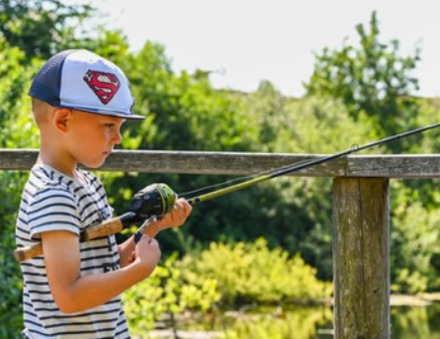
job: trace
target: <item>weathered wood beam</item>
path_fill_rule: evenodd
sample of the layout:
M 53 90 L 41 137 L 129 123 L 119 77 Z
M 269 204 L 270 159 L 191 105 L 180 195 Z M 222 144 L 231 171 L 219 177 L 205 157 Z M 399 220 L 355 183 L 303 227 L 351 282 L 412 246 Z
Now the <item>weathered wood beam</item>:
M 390 338 L 390 318 L 389 289 L 390 280 L 389 257 L 389 180 L 381 178 L 335 178 L 333 184 L 333 262 L 334 284 L 334 321 L 335 339 L 371 338 L 386 339 Z
M 107 171 L 121 171 L 155 173 L 213 174 L 238 175 L 247 175 L 296 163 L 306 162 L 316 158 L 329 156 L 323 155 L 264 153 L 180 151 L 117 150 L 112 153 L 100 170 Z M 375 177 L 398 178 L 429 178 L 440 177 L 440 155 L 372 155 L 370 156 L 351 156 L 337 159 L 292 173 L 291 176 L 322 177 Z M 2 149 L 0 153 L 0 170 L 27 170 L 31 168 L 38 154 L 38 150 L 20 149 Z

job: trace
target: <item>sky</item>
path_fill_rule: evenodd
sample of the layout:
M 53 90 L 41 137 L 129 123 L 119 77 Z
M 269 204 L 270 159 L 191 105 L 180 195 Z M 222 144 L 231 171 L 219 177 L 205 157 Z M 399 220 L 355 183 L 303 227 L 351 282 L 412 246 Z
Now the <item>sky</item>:
M 178 73 L 182 70 L 192 72 L 197 69 L 211 70 L 210 80 L 215 87 L 255 92 L 261 80 L 268 80 L 285 95 L 298 97 L 304 94 L 303 83 L 309 80 L 312 73 L 316 54 L 320 54 L 324 48 L 340 49 L 345 41 L 356 46 L 358 42 L 355 26 L 360 23 L 368 27 L 372 11 L 377 10 L 381 42 L 387 43 L 396 38 L 400 43 L 400 56 L 414 55 L 416 48 L 421 50 L 421 60 L 412 74 L 419 79 L 420 90 L 412 94 L 425 97 L 440 97 L 440 2 L 433 0 L 301 0 L 155 0 L 88 0 L 103 13 L 108 14 L 104 19 L 108 28 L 120 28 L 127 36 L 132 51 L 139 50 L 147 40 L 162 44 L 174 70 Z M 87 0 L 65 0 L 65 3 L 81 3 Z

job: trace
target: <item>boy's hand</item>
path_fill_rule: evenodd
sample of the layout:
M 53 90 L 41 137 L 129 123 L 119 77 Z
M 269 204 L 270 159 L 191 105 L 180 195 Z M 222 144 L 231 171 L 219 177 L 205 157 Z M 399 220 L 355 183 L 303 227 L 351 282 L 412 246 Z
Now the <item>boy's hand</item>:
M 141 231 L 144 235 L 133 250 L 133 248 L 128 250 L 132 252 L 121 256 L 124 260 L 121 259 L 121 266 L 123 267 L 127 264 L 132 263 L 137 260 L 153 263 L 156 265 L 160 257 L 160 250 L 156 240 L 154 238 L 159 231 L 169 228 L 178 227 L 183 225 L 190 214 L 192 210 L 192 206 L 183 198 L 178 198 L 171 212 L 167 213 L 161 218 L 156 221 L 150 223 Z M 122 250 L 120 244 L 120 253 L 126 253 L 128 247 Z M 157 260 L 153 259 L 157 256 Z M 154 253 L 156 250 L 158 253 Z M 134 241 L 131 242 L 133 245 Z M 152 255 L 152 257 L 148 256 Z
M 158 243 L 155 239 L 148 236 L 144 235 L 141 239 L 137 244 L 135 248 L 134 258 L 131 260 L 138 260 L 144 264 L 148 271 L 153 270 L 157 265 L 161 256 L 161 251 Z
M 163 230 L 169 228 L 178 227 L 183 225 L 190 214 L 192 210 L 192 206 L 188 203 L 186 199 L 182 198 L 176 199 L 176 201 L 172 211 L 166 214 L 161 218 L 157 220 L 156 225 L 159 230 Z

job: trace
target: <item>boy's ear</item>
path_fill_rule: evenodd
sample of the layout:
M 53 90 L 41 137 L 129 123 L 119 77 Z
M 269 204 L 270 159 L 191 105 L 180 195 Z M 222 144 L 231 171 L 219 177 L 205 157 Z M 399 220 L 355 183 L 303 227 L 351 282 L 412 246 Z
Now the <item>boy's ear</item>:
M 72 110 L 65 108 L 57 108 L 54 113 L 53 117 L 52 122 L 55 128 L 60 131 L 63 132 L 67 130 L 68 124 L 72 114 Z

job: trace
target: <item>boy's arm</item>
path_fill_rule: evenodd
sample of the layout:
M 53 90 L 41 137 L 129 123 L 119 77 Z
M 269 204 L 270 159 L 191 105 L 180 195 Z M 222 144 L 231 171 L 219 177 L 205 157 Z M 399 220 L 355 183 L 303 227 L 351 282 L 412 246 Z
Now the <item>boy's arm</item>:
M 146 229 L 144 234 L 150 237 L 150 238 L 154 238 L 160 231 L 169 228 L 178 227 L 183 225 L 190 214 L 192 210 L 192 206 L 183 198 L 179 198 L 175 203 L 173 210 L 165 215 L 161 218 L 156 221 L 149 224 Z M 135 247 L 134 237 L 132 236 L 127 240 L 119 246 L 120 262 L 121 267 L 124 267 L 130 263 L 134 259 L 133 255 L 133 251 Z
M 71 313 L 83 311 L 101 305 L 122 293 L 126 289 L 149 276 L 153 271 L 160 257 L 160 250 L 156 241 L 145 236 L 141 239 L 136 248 L 136 258 L 132 263 L 119 270 L 98 274 L 81 276 L 80 263 L 80 250 L 78 238 L 75 234 L 65 231 L 50 231 L 41 234 L 47 275 L 51 291 L 55 301 L 62 312 Z

